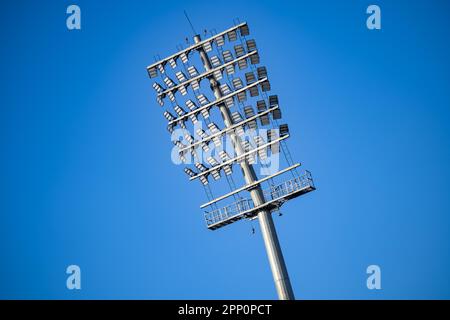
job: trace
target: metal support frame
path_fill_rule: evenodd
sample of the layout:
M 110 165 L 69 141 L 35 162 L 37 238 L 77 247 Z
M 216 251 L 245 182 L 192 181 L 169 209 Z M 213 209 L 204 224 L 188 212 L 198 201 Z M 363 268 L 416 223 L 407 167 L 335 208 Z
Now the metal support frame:
M 214 211 L 205 212 L 205 218 L 207 226 L 210 230 L 215 230 L 236 221 L 246 218 L 252 220 L 257 219 L 257 214 L 262 208 L 266 208 L 270 210 L 277 210 L 287 201 L 294 198 L 315 190 L 315 187 L 310 175 L 309 171 L 305 171 L 302 175 L 272 187 L 263 191 L 266 201 L 263 205 L 255 207 L 251 199 L 241 199 L 227 206 L 213 210 Z
M 213 138 L 221 136 L 233 130 L 259 118 L 279 108 L 278 104 L 274 107 L 257 114 L 238 123 L 233 124 L 233 126 L 224 129 L 214 134 L 209 135 L 205 138 L 197 141 L 191 144 L 179 149 L 179 153 L 181 153 L 187 150 L 193 149 L 194 148 L 213 139 Z
M 274 280 L 278 295 L 280 300 L 291 300 L 295 299 L 285 263 L 272 217 L 271 212 L 266 209 L 261 209 L 258 214 L 258 218 Z M 246 161 L 242 161 L 240 165 L 243 172 L 246 184 L 253 184 L 258 180 L 253 167 Z M 261 186 L 259 185 L 249 191 L 255 206 L 262 206 L 265 202 Z M 227 128 L 233 126 L 232 118 L 229 110 L 224 103 L 218 104 L 224 123 Z M 196 49 L 200 54 L 204 66 L 207 72 L 211 70 L 212 66 L 208 56 L 202 46 L 197 46 Z M 222 96 L 220 89 L 220 85 L 218 81 L 212 77 L 209 77 L 210 86 L 217 100 L 221 100 Z M 244 154 L 240 139 L 235 133 L 231 132 L 230 137 L 233 141 L 233 145 L 238 156 Z M 196 35 L 193 39 L 197 45 L 202 42 L 200 36 Z
M 198 42 L 196 42 L 191 46 L 163 59 L 152 64 L 147 67 L 147 70 L 149 70 L 156 67 L 161 64 L 164 64 L 171 59 L 175 58 L 180 55 L 184 53 L 186 54 L 193 50 L 197 49 L 205 44 L 214 40 L 218 38 L 219 37 L 223 36 L 232 31 L 237 30 L 247 24 L 246 22 L 243 22 L 213 36 L 202 41 Z
M 216 105 L 223 104 L 224 101 L 237 95 L 240 93 L 258 85 L 259 85 L 268 80 L 266 76 L 265 78 L 262 79 L 254 82 L 238 90 L 234 91 L 229 94 L 223 97 L 219 88 L 217 88 L 221 95 L 219 99 L 218 97 L 216 100 L 206 104 L 177 118 L 168 122 L 169 125 L 175 124 L 191 116 L 191 115 L 195 115 L 199 113 L 203 110 L 208 109 Z
M 269 146 L 276 144 L 283 140 L 288 138 L 290 136 L 287 134 L 275 140 L 250 150 L 250 151 L 240 154 L 239 153 L 236 157 L 221 163 L 219 165 L 215 166 L 210 169 L 203 171 L 196 175 L 188 179 L 191 180 L 191 181 L 200 177 L 208 174 L 214 171 L 219 170 L 223 167 L 231 164 L 235 162 L 245 161 L 244 160 L 244 158 L 248 156 L 266 148 Z
M 251 56 L 255 54 L 257 54 L 257 50 L 248 53 L 233 60 L 223 64 L 215 68 L 198 75 L 194 77 L 188 79 L 183 82 L 182 82 L 175 86 L 169 87 L 167 89 L 157 95 L 163 98 L 164 97 L 170 92 L 176 92 L 179 88 L 188 86 L 189 85 L 193 82 L 198 81 L 200 81 L 212 75 L 214 72 L 225 69 L 227 66 L 232 65 Z
M 229 197 L 235 194 L 245 190 L 249 190 L 254 187 L 262 183 L 286 172 L 296 168 L 300 166 L 299 162 L 285 169 L 279 171 L 274 174 L 270 175 L 252 183 L 253 184 L 244 185 L 243 187 L 236 189 L 235 190 L 224 195 L 216 198 L 212 200 L 207 203 L 201 205 L 200 208 L 202 209 L 213 204 Z

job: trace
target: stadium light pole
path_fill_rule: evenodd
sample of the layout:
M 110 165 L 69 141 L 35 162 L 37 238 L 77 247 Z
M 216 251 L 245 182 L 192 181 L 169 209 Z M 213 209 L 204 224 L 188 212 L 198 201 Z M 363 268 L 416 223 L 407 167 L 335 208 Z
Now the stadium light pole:
M 237 106 L 247 99 L 247 92 L 253 97 L 265 94 L 270 88 L 265 67 L 257 67 L 257 78 L 252 71 L 245 74 L 246 87 L 238 77 L 233 77 L 236 64 L 240 70 L 248 67 L 248 58 L 252 65 L 259 64 L 259 57 L 254 40 L 246 40 L 246 50 L 242 44 L 234 46 L 236 60 L 229 51 L 219 50 L 224 44 L 226 35 L 230 42 L 237 40 L 239 31 L 240 36 L 245 38 L 249 33 L 248 25 L 244 22 L 202 41 L 200 35 L 195 35 L 193 45 L 147 67 L 150 78 L 161 76 L 166 88 L 155 82 L 152 87 L 157 91 L 157 102 L 163 107 L 165 97 L 169 98 L 177 115 L 173 116 L 167 109 L 163 114 L 169 122 L 168 129 L 172 133 L 175 126 L 180 126 L 182 130 L 187 131 L 185 122 L 190 119 L 194 125 L 198 122 L 197 115 L 202 115 L 205 119 L 209 119 L 209 111 L 213 106 L 218 108 L 225 127 L 222 131 L 213 123 L 208 124 L 209 134 L 200 129 L 200 139 L 195 139 L 187 133 L 188 145 L 175 141 L 180 157 L 184 162 L 186 152 L 191 151 L 195 159 L 197 147 L 207 148 L 211 141 L 219 145 L 218 137 L 226 136 L 230 138 L 235 157 L 231 159 L 226 152 L 220 151 L 221 164 L 211 157 L 207 158 L 210 168 L 205 167 L 202 163 L 196 162 L 197 173 L 188 167 L 184 169 L 190 180 L 199 179 L 206 189 L 209 174 L 216 180 L 220 179 L 220 171 L 224 171 L 227 177 L 232 174 L 231 165 L 238 163 L 242 171 L 245 184 L 241 189 L 230 185 L 231 192 L 203 204 L 200 208 L 211 207 L 221 201 L 244 191 L 249 191 L 251 200 L 242 199 L 225 207 L 204 213 L 209 230 L 214 230 L 242 219 L 258 219 L 279 300 L 291 300 L 295 299 L 272 216 L 272 211 L 278 210 L 286 201 L 315 190 L 311 175 L 307 170 L 302 176 L 297 173 L 296 168 L 301 165 L 290 163 L 288 151 L 281 148 L 286 157 L 289 167 L 259 179 L 248 157 L 257 153 L 262 161 L 268 149 L 272 155 L 279 153 L 278 146 L 289 136 L 287 125 L 279 125 L 279 131 L 269 130 L 266 144 L 259 134 L 253 137 L 258 147 L 249 147 L 243 139 L 242 130 L 247 127 L 252 130 L 256 127 L 256 119 L 260 121 L 262 126 L 269 125 L 269 114 L 275 122 L 281 117 L 277 96 L 268 96 L 269 109 L 265 100 L 257 100 L 257 115 L 251 106 L 244 107 L 245 121 L 238 111 L 229 111 L 237 98 Z M 188 93 L 187 89 L 191 87 L 200 105 L 199 107 L 190 99 L 184 102 L 191 111 L 187 112 L 177 104 L 176 92 L 184 96 Z M 177 60 L 181 60 L 188 76 L 181 71 L 176 73 L 178 85 L 166 74 L 165 65 L 169 64 L 174 70 L 177 66 Z M 199 74 L 195 67 L 188 64 L 188 56 L 198 52 L 205 71 Z M 216 100 L 211 102 L 201 93 L 199 83 L 207 79 Z M 275 185 L 272 179 L 288 171 L 293 173 L 294 179 Z M 224 72 L 231 77 L 234 90 L 230 90 L 228 84 L 220 84 Z M 208 52 L 212 50 L 213 43 L 222 54 L 223 64 L 217 56 L 209 57 Z M 262 183 L 269 183 L 271 189 L 263 191 Z

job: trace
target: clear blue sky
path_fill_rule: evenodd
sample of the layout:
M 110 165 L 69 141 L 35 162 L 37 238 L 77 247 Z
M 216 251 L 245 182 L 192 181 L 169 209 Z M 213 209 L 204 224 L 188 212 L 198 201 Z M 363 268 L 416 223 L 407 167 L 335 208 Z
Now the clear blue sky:
M 449 191 L 450 93 L 449 1 L 374 1 L 382 10 L 382 31 L 369 31 L 365 24 L 368 1 L 204 1 L 3 1 L 0 12 L 1 56 L 0 178 L 0 298 L 250 298 L 273 299 L 276 294 L 259 230 L 252 236 L 250 222 L 241 222 L 215 232 L 206 230 L 199 205 L 206 199 L 200 184 L 189 183 L 181 169 L 170 162 L 171 143 L 145 69 L 155 54 L 168 55 L 191 33 L 182 11 L 186 8 L 197 29 L 229 28 L 235 16 L 247 21 L 260 49 L 262 61 L 268 68 L 273 91 L 282 99 L 284 117 L 289 121 L 292 137 L 288 143 L 293 157 L 313 173 L 318 190 L 286 205 L 283 217 L 274 216 L 297 299 L 325 298 L 450 298 L 450 208 Z M 65 268 L 72 263 L 82 267 L 82 291 L 67 291 Z M 65 24 L 67 5 L 77 3 L 82 11 L 82 31 L 68 31 Z M 382 270 L 382 291 L 371 291 L 366 288 L 366 266 L 378 263 Z

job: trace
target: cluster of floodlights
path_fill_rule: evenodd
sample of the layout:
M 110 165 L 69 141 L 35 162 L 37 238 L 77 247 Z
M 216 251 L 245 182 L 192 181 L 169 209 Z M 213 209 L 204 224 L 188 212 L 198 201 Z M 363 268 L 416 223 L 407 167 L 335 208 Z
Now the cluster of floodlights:
M 209 184 L 209 176 L 216 180 L 221 179 L 221 170 L 227 177 L 233 174 L 233 165 L 245 162 L 249 165 L 255 164 L 257 155 L 263 164 L 270 154 L 277 154 L 280 150 L 280 143 L 290 136 L 287 124 L 281 124 L 275 128 L 274 124 L 282 117 L 277 95 L 266 95 L 271 88 L 266 67 L 257 65 L 261 62 L 255 39 L 246 39 L 249 34 L 248 23 L 241 23 L 231 28 L 201 41 L 199 35 L 194 43 L 187 48 L 180 51 L 147 67 L 150 78 L 160 78 L 152 86 L 156 92 L 158 102 L 161 107 L 170 106 L 162 113 L 168 122 L 168 132 L 173 133 L 175 129 L 184 130 L 184 143 L 178 140 L 174 142 L 181 160 L 187 164 L 187 154 L 191 154 L 195 160 L 192 166 L 184 169 L 190 180 L 198 179 L 205 186 Z M 200 208 L 210 206 L 237 193 L 254 188 L 260 188 L 261 183 L 288 171 L 295 171 L 302 183 L 288 190 L 268 208 L 276 209 L 288 199 L 313 190 L 314 186 L 309 171 L 300 176 L 295 169 L 301 164 L 291 164 L 291 166 L 259 180 L 254 179 L 242 187 L 216 199 L 212 199 Z M 254 204 L 245 210 L 222 213 L 213 225 L 207 222 L 208 228 L 213 229 L 228 224 L 219 222 L 237 221 L 236 217 L 252 218 L 257 215 L 257 211 L 263 207 Z M 221 128 L 211 120 L 211 109 L 224 105 L 228 110 L 231 120 Z M 222 148 L 222 137 L 232 134 L 238 137 L 233 143 L 241 145 L 238 152 L 231 154 Z M 210 101 L 202 89 L 202 80 L 218 86 L 214 100 Z M 271 126 L 264 135 L 252 134 L 253 143 L 244 138 L 245 130 L 258 130 L 258 120 L 261 126 Z M 210 155 L 203 161 L 197 155 L 197 148 L 209 152 L 211 144 L 219 149 L 216 156 Z M 193 136 L 186 127 L 189 120 L 195 126 L 199 121 L 200 115 L 207 126 L 206 130 L 197 127 Z M 203 53 L 204 71 L 198 71 L 198 53 Z M 256 97 L 256 109 L 247 103 L 248 99 Z M 308 178 L 306 187 L 304 176 Z M 273 201 L 273 196 L 265 202 Z
M 315 189 L 310 173 L 306 171 L 300 175 L 297 171 L 300 163 L 293 163 L 285 141 L 289 136 L 289 127 L 285 124 L 277 125 L 281 115 L 278 96 L 266 94 L 271 88 L 266 67 L 259 66 L 260 58 L 255 40 L 245 38 L 250 35 L 247 23 L 241 23 L 202 41 L 199 35 L 194 36 L 194 43 L 187 48 L 180 51 L 147 67 L 150 78 L 160 78 L 152 84 L 157 96 L 157 102 L 165 109 L 163 113 L 180 159 L 187 165 L 194 159 L 193 164 L 183 169 L 191 181 L 197 179 L 203 184 L 209 201 L 199 207 L 208 209 L 204 215 L 207 227 L 214 230 L 239 220 L 258 218 L 276 287 L 280 299 L 295 299 L 272 218 L 272 212 L 278 210 L 285 202 Z M 289 166 L 276 172 L 266 171 L 260 179 L 254 168 L 257 158 L 261 169 L 282 151 Z M 216 198 L 212 196 L 208 179 L 219 180 L 221 176 L 222 171 L 230 187 L 230 192 Z M 233 178 L 233 168 L 235 164 L 239 165 L 245 184 L 241 187 L 236 187 Z M 293 177 L 280 183 L 276 183 L 274 178 L 289 171 Z M 234 197 L 235 202 L 219 207 L 216 203 Z M 223 147 L 223 138 L 231 140 L 231 150 Z M 220 120 L 212 115 L 213 110 L 220 110 Z M 249 198 L 243 198 L 241 192 L 248 192 Z M 268 188 L 262 189 L 262 183 L 268 184 Z M 258 130 L 258 126 L 269 128 L 264 130 Z M 202 129 L 201 123 L 206 123 L 206 127 Z M 223 124 L 214 123 L 214 118 Z M 250 99 L 256 101 L 252 107 Z M 187 126 L 192 127 L 193 136 Z M 205 84 L 210 86 L 205 92 Z M 199 157 L 204 151 L 206 156 Z

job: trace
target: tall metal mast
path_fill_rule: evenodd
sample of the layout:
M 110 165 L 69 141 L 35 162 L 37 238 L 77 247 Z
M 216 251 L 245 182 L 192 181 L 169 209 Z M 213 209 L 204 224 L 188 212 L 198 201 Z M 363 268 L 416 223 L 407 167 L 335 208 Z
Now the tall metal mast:
M 257 213 L 265 245 L 271 268 L 278 295 L 280 300 L 293 300 L 295 299 L 281 249 L 276 231 L 271 214 L 268 210 L 264 209 Z M 246 183 L 251 184 L 258 180 L 257 179 L 253 166 L 244 161 L 240 164 Z M 265 202 L 261 186 L 258 185 L 250 191 L 251 198 L 256 206 L 262 205 Z M 224 103 L 218 104 L 225 126 L 228 128 L 234 124 L 229 110 Z M 235 133 L 230 134 L 237 156 L 245 154 L 240 139 Z M 219 99 L 223 97 L 220 88 L 220 84 L 212 75 L 209 79 L 210 85 L 216 98 Z M 210 60 L 203 47 L 199 47 L 198 50 L 200 54 L 205 70 L 208 71 L 212 69 Z M 194 36 L 194 43 L 201 43 L 201 37 L 198 35 Z
M 190 176 L 190 180 L 199 179 L 205 187 L 209 188 L 207 179 L 210 174 L 217 181 L 220 177 L 220 171 L 223 170 L 227 176 L 231 175 L 231 164 L 239 163 L 246 184 L 240 188 L 232 188 L 231 192 L 215 199 L 210 198 L 208 203 L 203 204 L 201 208 L 212 207 L 212 211 L 206 212 L 205 217 L 209 229 L 214 230 L 242 219 L 258 219 L 260 226 L 279 299 L 284 300 L 295 299 L 272 217 L 272 211 L 279 209 L 284 202 L 315 189 L 311 176 L 308 170 L 300 176 L 295 169 L 301 164 L 288 163 L 289 167 L 258 180 L 254 167 L 248 159 L 256 154 L 263 160 L 266 152 L 277 153 L 284 139 L 289 137 L 287 125 L 281 125 L 279 129 L 271 129 L 265 142 L 258 134 L 254 139 L 258 143 L 256 148 L 249 148 L 243 140 L 241 128 L 255 128 L 257 119 L 264 125 L 269 125 L 269 114 L 275 123 L 281 116 L 277 96 L 269 96 L 267 100 L 257 100 L 257 115 L 249 105 L 244 108 L 246 119 L 242 119 L 238 111 L 230 112 L 236 99 L 239 104 L 246 100 L 246 91 L 253 97 L 271 90 L 265 67 L 258 67 L 256 78 L 252 71 L 245 74 L 247 85 L 243 86 L 242 81 L 238 78 L 233 78 L 233 92 L 228 85 L 219 82 L 224 72 L 228 75 L 234 74 L 234 66 L 238 65 L 240 69 L 246 68 L 248 58 L 251 64 L 259 64 L 259 57 L 254 40 L 246 40 L 247 51 L 242 45 L 235 46 L 236 59 L 232 58 L 230 51 L 222 51 L 224 63 L 216 56 L 209 58 L 207 51 L 212 51 L 211 44 L 215 44 L 218 48 L 223 46 L 226 34 L 230 42 L 236 40 L 238 30 L 243 37 L 249 34 L 247 23 L 242 23 L 202 41 L 199 35 L 194 35 L 194 42 L 192 46 L 151 65 L 147 69 L 152 79 L 160 74 L 166 88 L 155 82 L 153 88 L 157 91 L 159 104 L 164 105 L 164 98 L 169 97 L 178 116 L 173 116 L 169 111 L 165 110 L 164 115 L 169 122 L 168 130 L 172 133 L 177 125 L 186 131 L 186 122 L 189 118 L 196 125 L 199 114 L 208 120 L 211 107 L 218 107 L 225 129 L 219 130 L 216 124 L 208 124 L 209 134 L 201 130 L 198 140 L 187 134 L 188 146 L 178 140 L 174 142 L 182 159 L 190 152 L 197 158 L 195 165 L 199 172 L 195 172 L 189 168 L 185 168 L 185 172 Z M 221 151 L 221 164 L 210 156 L 207 160 L 212 167 L 208 168 L 201 163 L 196 150 L 200 147 L 207 149 L 211 141 L 218 146 L 217 137 L 227 135 L 231 141 L 235 157 L 231 159 L 226 152 Z M 188 65 L 188 56 L 194 52 L 199 53 L 205 72 L 200 74 L 191 66 L 187 67 L 189 78 L 181 71 L 176 73 L 178 84 L 169 78 L 164 67 L 168 63 L 175 69 L 177 59 Z M 184 111 L 177 103 L 175 93 L 179 92 L 184 96 L 188 94 L 187 88 L 191 87 L 201 106 L 198 106 L 190 99 L 184 103 L 190 108 L 189 112 Z M 238 201 L 222 208 L 214 207 L 219 202 L 247 190 L 251 199 Z M 204 79 L 208 81 L 216 101 L 210 102 L 200 93 L 199 82 Z M 274 178 L 288 171 L 293 173 L 294 178 L 277 185 L 273 182 Z M 269 183 L 269 190 L 263 191 L 262 183 Z M 289 152 L 282 147 L 282 152 Z

